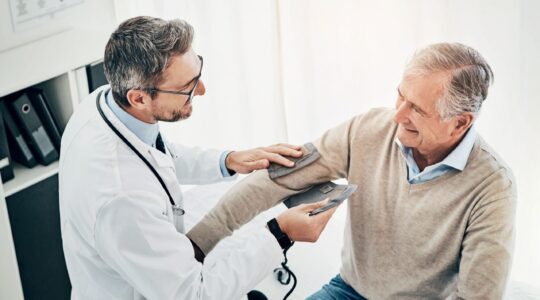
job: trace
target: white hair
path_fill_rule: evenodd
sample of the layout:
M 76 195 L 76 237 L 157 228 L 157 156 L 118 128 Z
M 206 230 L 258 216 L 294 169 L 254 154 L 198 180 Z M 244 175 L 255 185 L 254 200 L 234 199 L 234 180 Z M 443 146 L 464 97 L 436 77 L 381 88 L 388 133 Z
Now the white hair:
M 442 119 L 446 120 L 466 112 L 470 112 L 476 115 L 479 113 L 482 103 L 486 99 L 488 92 L 488 88 L 492 84 L 494 75 L 489 65 L 479 52 L 472 48 L 458 43 L 439 43 L 430 45 L 415 54 L 405 69 L 405 75 L 428 75 L 437 72 L 449 72 L 449 78 L 445 86 L 445 92 L 441 98 L 437 103 L 437 109 Z

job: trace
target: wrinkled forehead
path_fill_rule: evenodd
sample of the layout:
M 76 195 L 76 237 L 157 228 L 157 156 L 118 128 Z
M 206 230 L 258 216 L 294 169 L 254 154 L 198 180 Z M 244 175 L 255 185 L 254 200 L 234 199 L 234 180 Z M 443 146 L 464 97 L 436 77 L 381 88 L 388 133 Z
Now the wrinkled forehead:
M 435 111 L 435 107 L 438 100 L 439 100 L 444 96 L 450 75 L 448 72 L 431 72 L 433 73 L 416 74 L 414 73 L 404 74 L 401 82 L 399 86 L 399 90 L 402 96 L 407 100 L 429 111 Z

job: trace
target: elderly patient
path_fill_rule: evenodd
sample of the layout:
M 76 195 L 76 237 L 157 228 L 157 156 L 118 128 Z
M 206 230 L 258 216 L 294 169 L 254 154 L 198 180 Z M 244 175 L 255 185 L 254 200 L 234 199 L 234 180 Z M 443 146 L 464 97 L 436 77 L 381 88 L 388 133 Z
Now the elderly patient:
M 433 44 L 415 54 L 405 71 L 397 90 L 395 109 L 373 109 L 329 130 L 314 143 L 322 157 L 317 162 L 272 182 L 265 169 L 247 177 L 226 194 L 220 203 L 187 234 L 207 254 L 218 241 L 259 213 L 281 202 L 284 198 L 299 192 L 316 183 L 343 178 L 358 185 L 358 189 L 349 199 L 340 273 L 309 299 L 438 299 L 446 298 L 481 299 L 501 299 L 511 263 L 516 193 L 512 172 L 476 131 L 474 125 L 493 78 L 492 69 L 477 51 L 461 44 Z

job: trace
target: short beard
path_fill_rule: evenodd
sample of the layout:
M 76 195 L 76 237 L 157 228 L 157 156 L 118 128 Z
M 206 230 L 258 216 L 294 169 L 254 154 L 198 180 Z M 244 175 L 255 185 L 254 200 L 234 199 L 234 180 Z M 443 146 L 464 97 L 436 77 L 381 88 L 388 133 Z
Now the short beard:
M 190 117 L 192 113 L 192 108 L 191 108 L 186 112 L 182 112 L 182 109 L 173 112 L 168 116 L 167 116 L 163 114 L 154 115 L 154 117 L 157 121 L 174 122 L 181 120 L 184 120 Z

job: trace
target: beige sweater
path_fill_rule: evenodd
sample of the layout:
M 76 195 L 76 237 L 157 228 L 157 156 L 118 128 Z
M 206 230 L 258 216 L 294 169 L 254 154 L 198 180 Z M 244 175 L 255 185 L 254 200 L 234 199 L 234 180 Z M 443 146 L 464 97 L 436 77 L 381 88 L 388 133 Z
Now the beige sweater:
M 223 238 L 258 214 L 314 183 L 343 178 L 358 185 L 358 190 L 345 202 L 348 208 L 342 255 L 341 277 L 359 293 L 368 299 L 442 299 L 447 297 L 469 299 L 501 299 L 511 264 L 516 194 L 514 181 L 510 170 L 478 135 L 464 171 L 452 170 L 435 179 L 420 184 L 408 184 L 406 162 L 394 140 L 397 126 L 392 120 L 394 111 L 389 109 L 374 109 L 328 131 L 314 143 L 322 157 L 313 164 L 273 182 L 266 171 L 259 171 L 246 178 L 230 190 L 213 210 L 187 234 L 207 253 Z

